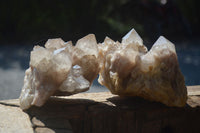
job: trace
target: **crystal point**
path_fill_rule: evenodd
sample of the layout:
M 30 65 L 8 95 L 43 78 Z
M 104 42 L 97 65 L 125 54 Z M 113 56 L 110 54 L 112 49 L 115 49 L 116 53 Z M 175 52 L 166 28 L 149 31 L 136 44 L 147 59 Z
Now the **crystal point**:
M 64 46 L 65 42 L 60 38 L 56 38 L 54 39 L 48 39 L 46 43 L 45 44 L 45 48 L 51 49 L 49 48 L 58 49 Z
M 83 57 L 86 53 L 92 55 L 94 55 L 97 59 L 98 55 L 98 49 L 96 39 L 94 34 L 90 34 L 78 40 L 78 42 L 76 44 L 75 49 L 76 49 L 81 51 L 83 51 L 78 54 L 83 54 Z
M 142 45 L 143 45 L 143 41 L 136 31 L 135 31 L 134 27 L 132 30 L 131 28 L 131 32 L 130 30 L 122 39 L 122 44 L 139 43 L 137 44 Z

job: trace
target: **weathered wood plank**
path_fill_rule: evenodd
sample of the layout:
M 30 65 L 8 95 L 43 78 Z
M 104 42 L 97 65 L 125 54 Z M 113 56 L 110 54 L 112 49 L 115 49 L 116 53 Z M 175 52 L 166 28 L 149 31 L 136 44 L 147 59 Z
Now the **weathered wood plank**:
M 189 86 L 187 87 L 188 93 L 189 96 L 194 95 L 200 95 L 200 85 L 196 86 Z
M 160 103 L 153 102 L 147 101 L 141 98 L 124 98 L 113 95 L 109 92 L 93 93 L 84 93 L 71 96 L 67 97 L 54 97 L 50 98 L 44 106 L 40 108 L 36 107 L 32 107 L 24 112 L 19 108 L 19 102 L 17 99 L 0 101 L 0 131 L 5 133 L 10 132 L 32 132 L 41 133 L 48 132 L 52 133 L 56 132 L 60 133 L 65 132 L 72 133 L 70 132 L 81 133 L 110 133 L 114 132 L 116 133 L 127 132 L 125 133 L 134 132 L 138 133 L 153 132 L 199 132 L 200 130 L 199 121 L 200 123 L 200 98 L 199 94 L 200 86 L 192 86 L 188 88 L 188 95 L 189 93 L 187 104 L 185 107 L 181 108 L 168 107 Z

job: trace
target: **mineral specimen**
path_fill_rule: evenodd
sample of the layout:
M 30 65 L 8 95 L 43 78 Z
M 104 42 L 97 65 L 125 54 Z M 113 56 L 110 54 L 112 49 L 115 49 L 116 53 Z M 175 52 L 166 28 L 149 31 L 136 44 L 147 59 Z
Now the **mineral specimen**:
M 187 98 L 187 90 L 184 82 L 184 78 L 180 71 L 177 57 L 175 47 L 172 43 L 162 36 L 158 39 L 148 52 L 147 48 L 143 45 L 143 41 L 133 28 L 126 36 L 122 38 L 122 42 L 116 42 L 107 37 L 105 38 L 104 42 L 97 45 L 96 39 L 94 35 L 90 34 L 78 41 L 74 47 L 71 42 L 65 42 L 61 39 L 50 39 L 46 42 L 45 47 L 35 46 L 31 53 L 30 62 L 30 66 L 26 71 L 24 81 L 24 85 L 20 97 L 20 104 L 22 109 L 28 109 L 31 105 L 42 106 L 50 96 L 65 96 L 74 94 L 88 90 L 92 83 L 99 73 L 99 82 L 110 90 L 114 94 L 121 96 L 138 96 L 148 100 L 160 102 L 169 106 L 174 106 L 181 107 L 185 105 Z
M 143 45 L 143 41 L 133 28 L 127 35 L 123 37 L 121 43 L 114 41 L 107 37 L 105 39 L 103 43 L 99 45 L 99 57 L 101 60 L 100 66 L 101 66 L 99 81 L 102 85 L 106 86 L 112 93 L 121 96 L 138 96 L 148 100 L 160 102 L 169 106 L 174 106 L 181 107 L 186 104 L 187 96 L 187 92 L 183 76 L 180 71 L 177 57 L 175 47 L 172 43 L 162 36 L 158 39 L 149 51 L 147 51 L 147 48 Z
M 77 41 L 75 48 L 71 42 L 65 42 L 61 39 L 50 39 L 46 42 L 45 47 L 35 46 L 31 52 L 30 63 L 30 67 L 26 71 L 24 81 L 24 85 L 20 97 L 20 105 L 22 109 L 26 109 L 33 105 L 42 106 L 49 97 L 55 95 L 63 95 L 61 96 L 69 95 L 85 91 L 87 91 L 92 83 L 92 82 L 97 76 L 99 72 L 98 53 L 98 49 L 96 39 L 93 34 L 89 34 L 89 35 Z

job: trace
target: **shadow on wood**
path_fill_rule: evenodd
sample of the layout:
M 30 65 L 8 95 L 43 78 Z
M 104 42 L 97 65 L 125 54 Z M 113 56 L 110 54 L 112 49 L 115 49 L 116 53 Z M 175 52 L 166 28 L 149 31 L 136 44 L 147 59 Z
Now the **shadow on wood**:
M 0 132 L 6 133 L 10 132 L 25 133 L 47 133 L 45 132 L 52 133 L 100 133 L 151 133 L 149 132 L 158 133 L 184 133 L 190 132 L 195 133 L 199 133 L 200 129 L 199 123 L 200 121 L 200 86 L 190 86 L 188 89 L 189 94 L 186 106 L 182 108 L 168 107 L 160 103 L 147 101 L 141 98 L 119 97 L 108 92 L 92 93 L 84 93 L 66 97 L 51 97 L 43 107 L 32 107 L 24 112 L 19 107 L 19 99 L 0 101 Z
M 125 133 L 134 132 L 141 133 L 150 132 L 172 133 L 183 132 L 196 132 L 200 131 L 200 127 L 198 126 L 200 121 L 200 108 L 190 106 L 191 103 L 187 104 L 185 108 L 180 108 L 168 107 L 160 103 L 147 101 L 141 98 L 125 98 L 112 95 L 112 96 L 107 98 L 103 100 L 97 101 L 80 98 L 75 99 L 63 98 L 53 98 L 49 99 L 47 103 L 42 107 L 32 107 L 26 111 L 29 115 L 35 131 L 38 132 L 68 132 L 83 133 L 81 132 L 90 133 L 116 133 L 127 132 Z M 190 97 L 188 101 L 192 101 Z M 93 95 L 92 93 L 88 95 Z M 95 98 L 98 99 L 98 97 Z

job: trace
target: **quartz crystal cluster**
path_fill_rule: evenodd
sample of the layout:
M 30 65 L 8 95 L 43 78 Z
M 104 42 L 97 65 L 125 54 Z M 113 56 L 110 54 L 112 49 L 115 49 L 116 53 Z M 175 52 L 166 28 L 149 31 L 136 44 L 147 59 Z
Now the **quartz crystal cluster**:
M 143 45 L 143 41 L 133 28 L 127 35 L 123 37 L 121 43 L 115 42 L 109 38 L 107 36 L 102 44 L 99 44 L 99 56 L 101 59 L 101 67 L 99 81 L 102 85 L 106 86 L 112 93 L 122 96 L 138 96 L 148 100 L 160 102 L 169 106 L 175 106 L 180 107 L 186 105 L 187 95 L 187 90 L 185 85 L 184 78 L 180 71 L 176 53 L 174 44 L 173 44 L 161 35 L 149 51 L 147 51 L 147 48 Z
M 46 42 L 45 47 L 35 46 L 31 52 L 30 61 L 30 66 L 26 71 L 24 81 L 24 85 L 20 97 L 20 105 L 22 109 L 28 109 L 31 105 L 42 106 L 50 96 L 65 96 L 87 91 L 91 85 L 93 80 L 99 75 L 99 82 L 110 90 L 114 94 L 121 96 L 138 96 L 148 100 L 160 102 L 169 106 L 175 106 L 180 107 L 185 105 L 187 98 L 187 90 L 185 86 L 184 78 L 179 68 L 175 47 L 172 43 L 162 36 L 158 39 L 148 52 L 147 48 L 143 45 L 143 41 L 133 28 L 126 36 L 122 38 L 122 42 L 116 42 L 107 37 L 105 38 L 104 42 L 97 45 L 96 39 L 94 35 L 90 34 L 77 41 L 74 47 L 71 42 L 65 42 L 61 39 L 50 39 Z
M 61 95 L 64 96 L 74 94 L 88 90 L 93 81 L 97 76 L 99 72 L 98 49 L 96 39 L 93 34 L 90 34 L 85 37 L 77 41 L 76 46 L 73 46 L 71 42 L 65 42 L 61 39 L 50 39 L 46 42 L 45 47 L 36 46 L 34 47 L 30 57 L 30 67 L 26 70 L 25 74 L 24 83 L 20 97 L 20 104 L 22 109 L 26 109 L 33 105 L 38 106 L 42 106 L 45 102 L 50 96 L 57 96 Z

